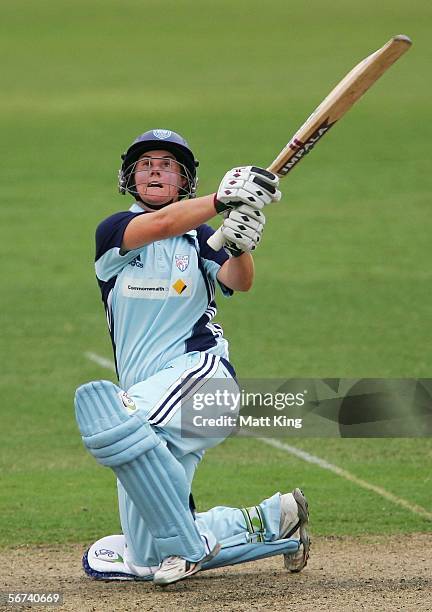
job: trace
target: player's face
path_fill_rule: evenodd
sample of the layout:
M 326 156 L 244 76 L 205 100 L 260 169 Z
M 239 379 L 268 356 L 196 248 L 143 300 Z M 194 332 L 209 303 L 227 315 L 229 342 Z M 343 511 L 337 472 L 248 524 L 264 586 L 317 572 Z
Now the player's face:
M 181 166 L 176 160 L 173 154 L 165 150 L 153 150 L 145 153 L 139 158 L 135 168 L 135 183 L 138 194 L 143 201 L 154 206 L 162 206 L 167 203 L 177 201 L 179 196 L 179 190 L 186 182 Z

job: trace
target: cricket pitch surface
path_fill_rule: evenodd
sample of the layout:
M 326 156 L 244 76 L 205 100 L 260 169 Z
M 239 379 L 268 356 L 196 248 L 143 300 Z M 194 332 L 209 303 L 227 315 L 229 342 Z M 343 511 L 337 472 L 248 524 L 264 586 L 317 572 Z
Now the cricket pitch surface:
M 301 574 L 291 574 L 285 570 L 280 556 L 256 562 L 199 573 L 192 578 L 163 589 L 146 582 L 108 582 L 94 581 L 85 576 L 81 568 L 82 545 L 65 544 L 60 547 L 26 547 L 4 551 L 2 591 L 62 592 L 63 606 L 49 606 L 50 610 L 85 611 L 195 611 L 203 612 L 253 610 L 285 611 L 291 609 L 296 611 L 339 610 L 409 610 L 424 611 L 432 609 L 432 534 L 378 536 L 313 538 L 310 561 Z M 28 609 L 14 605 L 0 609 Z M 37 609 L 49 609 L 39 605 Z

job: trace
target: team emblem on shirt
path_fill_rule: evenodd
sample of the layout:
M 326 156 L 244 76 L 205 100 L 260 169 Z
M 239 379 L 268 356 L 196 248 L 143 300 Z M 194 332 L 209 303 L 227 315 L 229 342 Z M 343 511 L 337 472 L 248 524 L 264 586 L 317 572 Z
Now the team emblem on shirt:
M 189 255 L 179 255 L 175 254 L 175 260 L 176 266 L 179 270 L 183 272 L 184 271 L 188 268 L 189 264 Z

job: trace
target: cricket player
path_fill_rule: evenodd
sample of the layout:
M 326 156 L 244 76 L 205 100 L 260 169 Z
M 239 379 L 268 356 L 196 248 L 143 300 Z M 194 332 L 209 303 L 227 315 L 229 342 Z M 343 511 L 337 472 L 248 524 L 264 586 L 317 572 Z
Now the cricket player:
M 231 389 L 238 389 L 222 328 L 212 321 L 217 313 L 215 298 L 216 287 L 225 296 L 252 288 L 255 267 L 250 253 L 260 245 L 265 222 L 263 207 L 281 198 L 277 176 L 257 166 L 237 167 L 225 174 L 216 193 L 196 198 L 198 162 L 185 139 L 173 131 L 158 129 L 141 134 L 124 153 L 119 174 L 119 192 L 133 196 L 134 201 L 129 209 L 112 215 L 99 224 L 96 233 L 96 271 L 113 347 L 119 385 L 104 380 L 81 385 L 75 396 L 76 417 L 84 444 L 99 463 L 112 469 L 117 477 L 120 520 L 123 533 L 99 539 L 84 555 L 83 563 L 86 573 L 96 579 L 151 580 L 162 586 L 184 579 L 201 570 L 282 554 L 286 568 L 296 573 L 305 567 L 309 554 L 308 505 L 301 489 L 276 494 L 251 508 L 218 507 L 196 514 L 191 493 L 194 472 L 206 449 L 222 440 L 208 435 L 182 436 L 182 415 L 194 408 L 189 404 L 195 392 L 205 393 L 216 384 Z M 224 249 L 214 252 L 206 243 L 213 230 L 205 223 L 219 213 L 223 218 Z

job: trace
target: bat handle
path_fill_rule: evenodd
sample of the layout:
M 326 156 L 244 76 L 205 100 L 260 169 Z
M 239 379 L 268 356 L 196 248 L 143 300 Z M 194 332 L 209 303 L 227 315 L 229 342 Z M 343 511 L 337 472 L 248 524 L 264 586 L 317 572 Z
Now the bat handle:
M 225 242 L 225 240 L 220 226 L 220 228 L 213 234 L 211 235 L 207 241 L 208 246 L 214 250 L 214 251 L 218 251 L 224 246 Z

